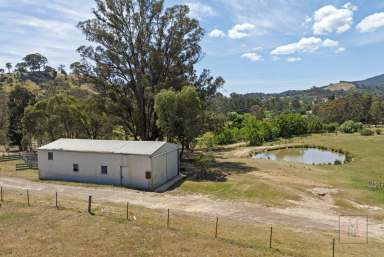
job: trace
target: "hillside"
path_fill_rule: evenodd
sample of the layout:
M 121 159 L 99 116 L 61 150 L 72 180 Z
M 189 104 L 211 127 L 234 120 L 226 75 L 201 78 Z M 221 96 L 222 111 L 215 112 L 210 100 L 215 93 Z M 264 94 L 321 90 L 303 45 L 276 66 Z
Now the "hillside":
M 381 75 L 380 75 L 370 78 L 360 81 L 352 82 L 352 83 L 357 85 L 362 88 L 373 88 L 371 87 L 380 88 L 384 88 L 384 74 L 383 74 Z
M 359 90 L 357 91 L 372 93 L 380 95 L 384 95 L 384 74 L 373 77 L 359 81 L 349 82 L 351 81 L 341 81 L 337 83 L 332 83 L 326 86 L 320 87 L 314 87 L 310 89 L 304 90 L 291 90 L 276 94 L 271 94 L 271 95 L 283 97 L 287 96 L 292 97 L 307 97 L 314 98 L 312 97 L 321 98 L 325 98 L 335 96 L 345 95 L 348 91 L 353 90 Z
M 347 91 L 356 88 L 356 87 L 353 83 L 345 82 L 342 81 L 338 83 L 331 84 L 325 87 L 325 89 L 333 92 L 336 91 Z

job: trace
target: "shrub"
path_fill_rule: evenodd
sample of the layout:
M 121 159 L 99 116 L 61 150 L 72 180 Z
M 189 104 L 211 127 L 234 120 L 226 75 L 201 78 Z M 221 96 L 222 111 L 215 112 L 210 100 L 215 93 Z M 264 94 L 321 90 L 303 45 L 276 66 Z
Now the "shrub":
M 276 117 L 273 121 L 273 125 L 277 127 L 280 132 L 280 136 L 285 137 L 290 137 L 296 135 L 302 135 L 307 133 L 307 124 L 305 118 L 298 114 L 290 113 L 288 114 L 283 114 Z
M 261 145 L 264 141 L 264 133 L 268 133 L 264 131 L 265 129 L 262 125 L 263 122 L 256 119 L 255 117 L 247 115 L 243 123 L 243 128 L 241 129 L 241 133 L 242 137 L 246 140 L 248 140 L 251 145 Z
M 372 130 L 365 128 L 364 128 L 360 130 L 360 135 L 365 136 L 370 136 L 374 135 L 374 132 Z
M 334 163 L 334 165 L 342 165 L 343 163 L 339 160 L 335 160 Z
M 362 129 L 362 124 L 360 123 L 355 122 L 351 120 L 347 120 L 349 121 L 345 121 L 339 128 L 339 132 L 340 131 L 344 133 L 354 133 Z
M 381 135 L 382 134 L 382 130 L 380 129 L 376 129 L 376 133 L 377 135 Z
M 306 118 L 307 128 L 307 132 L 310 133 L 317 133 L 322 132 L 324 128 L 323 124 L 317 116 L 310 116 Z
M 330 123 L 328 124 L 324 124 L 324 130 L 329 133 L 333 133 L 336 132 L 339 126 L 339 124 L 337 123 Z
M 248 135 L 249 144 L 253 146 L 259 146 L 263 144 L 264 140 L 263 136 L 261 132 L 256 130 L 252 130 L 254 131 L 250 131 L 250 133 Z
M 224 145 L 233 143 L 234 141 L 233 135 L 231 129 L 227 128 L 226 128 L 221 132 L 219 133 L 214 136 L 214 142 L 219 145 Z
M 206 148 L 211 148 L 215 146 L 215 135 L 211 132 L 207 132 L 202 135 L 202 136 L 198 138 L 197 142 L 197 146 L 199 147 Z

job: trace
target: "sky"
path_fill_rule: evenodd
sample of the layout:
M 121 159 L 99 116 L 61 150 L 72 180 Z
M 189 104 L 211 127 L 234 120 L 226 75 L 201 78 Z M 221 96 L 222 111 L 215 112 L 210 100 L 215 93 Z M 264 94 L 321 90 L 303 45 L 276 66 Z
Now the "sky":
M 187 4 L 190 8 L 192 17 L 198 19 L 206 32 L 202 44 L 204 55 L 197 67 L 198 71 L 208 67 L 214 76 L 222 76 L 226 81 L 222 93 L 277 92 L 295 89 L 306 89 L 315 86 L 322 86 L 342 80 L 351 81 L 359 80 L 384 73 L 383 61 L 384 51 L 384 0 L 327 1 L 321 0 L 166 0 L 166 6 L 177 4 Z M 78 22 L 92 17 L 91 9 L 96 5 L 93 0 L 0 0 L 0 66 L 4 66 L 6 62 L 18 63 L 26 54 L 38 52 L 48 57 L 50 66 L 56 67 L 61 64 L 67 65 L 80 59 L 76 50 L 79 46 L 88 44 L 81 32 L 75 27 Z

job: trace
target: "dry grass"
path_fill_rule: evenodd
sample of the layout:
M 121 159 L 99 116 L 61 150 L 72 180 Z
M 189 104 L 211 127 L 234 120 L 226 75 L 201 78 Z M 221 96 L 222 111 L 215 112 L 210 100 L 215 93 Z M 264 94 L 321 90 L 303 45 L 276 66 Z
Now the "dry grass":
M 315 187 L 332 187 L 340 190 L 335 198 L 339 199 L 336 203 L 341 210 L 349 211 L 353 209 L 343 199 L 351 200 L 363 205 L 374 205 L 384 208 L 384 195 L 382 190 L 373 190 L 368 187 L 369 181 L 384 182 L 384 136 L 363 137 L 357 134 L 323 134 L 317 134 L 309 136 L 296 138 L 279 142 L 273 142 L 277 144 L 285 144 L 290 143 L 311 144 L 343 150 L 352 153 L 353 161 L 345 165 L 331 165 L 319 166 L 305 165 L 281 161 L 257 160 L 249 158 L 236 157 L 236 151 L 241 151 L 242 147 L 225 151 L 211 152 L 217 161 L 210 170 L 221 170 L 227 174 L 227 180 L 223 182 L 203 181 L 187 181 L 179 188 L 182 191 L 208 194 L 216 197 L 252 201 L 273 205 L 284 205 L 287 199 L 295 200 L 308 193 L 308 189 Z M 366 212 L 362 209 L 358 209 L 361 214 Z M 381 215 L 374 214 L 375 218 Z
M 269 249 L 269 227 L 265 224 L 249 223 L 242 223 L 235 220 L 219 220 L 219 239 L 214 239 L 215 219 L 211 217 L 206 218 L 171 212 L 170 229 L 166 228 L 167 212 L 130 206 L 130 221 L 126 220 L 126 206 L 108 203 L 94 202 L 93 207 L 94 216 L 86 212 L 88 202 L 71 199 L 59 199 L 61 209 L 57 210 L 54 206 L 54 196 L 41 195 L 37 192 L 31 192 L 31 207 L 27 207 L 25 191 L 6 191 L 5 193 L 5 201 L 0 208 L 0 246 L 0 256 L 171 256 L 267 256 L 286 257 L 290 256 L 301 257 L 313 256 L 320 257 L 331 256 L 331 241 L 337 234 L 320 231 L 304 232 L 296 228 L 280 227 L 274 227 L 273 240 L 273 249 Z M 336 245 L 336 256 L 347 257 L 360 256 L 381 256 L 384 248 L 380 242 L 370 241 L 368 245 Z

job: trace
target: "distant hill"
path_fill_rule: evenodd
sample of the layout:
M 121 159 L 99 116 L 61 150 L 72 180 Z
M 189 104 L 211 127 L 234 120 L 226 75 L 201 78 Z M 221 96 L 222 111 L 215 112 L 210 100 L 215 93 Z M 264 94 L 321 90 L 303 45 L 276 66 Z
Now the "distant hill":
M 325 87 L 325 89 L 333 92 L 336 91 L 347 91 L 356 88 L 356 85 L 352 83 L 348 82 L 344 82 L 342 81 L 338 83 L 331 84 Z
M 296 97 L 319 98 L 327 98 L 335 96 L 341 96 L 347 93 L 352 90 L 356 90 L 362 92 L 366 92 L 384 96 L 384 74 L 373 77 L 359 81 L 350 82 L 348 81 L 341 81 L 337 83 L 333 83 L 326 86 L 320 87 L 314 87 L 310 89 L 304 90 L 291 90 L 276 94 L 268 94 L 270 95 L 284 97 Z
M 376 88 L 380 88 L 380 87 L 384 88 L 384 74 L 376 76 L 375 77 L 369 78 L 365 80 L 353 82 L 352 83 L 359 86 L 361 88 L 368 88 L 366 87 L 372 88 L 372 87 Z

